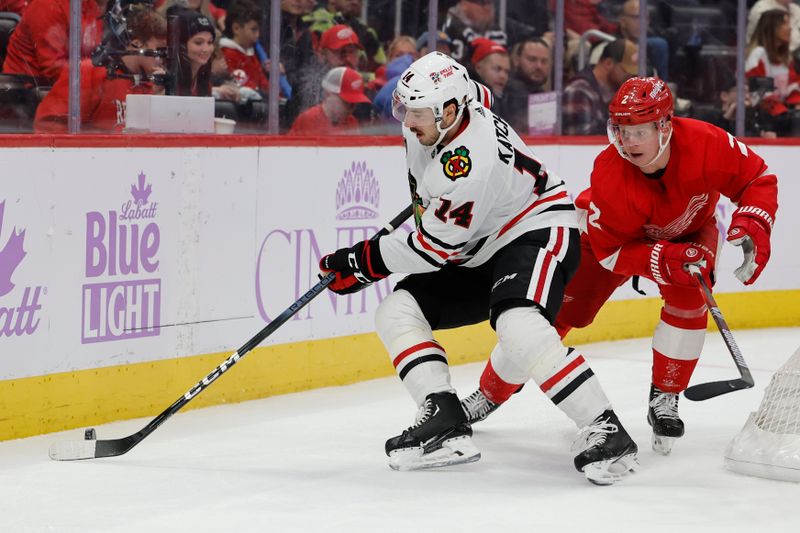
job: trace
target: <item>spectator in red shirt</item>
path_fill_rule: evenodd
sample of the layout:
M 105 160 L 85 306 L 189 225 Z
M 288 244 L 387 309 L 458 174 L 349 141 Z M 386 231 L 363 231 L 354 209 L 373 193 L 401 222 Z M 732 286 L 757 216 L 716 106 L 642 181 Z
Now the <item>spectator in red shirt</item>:
M 262 17 L 262 9 L 249 0 L 235 0 L 229 6 L 227 13 L 224 37 L 219 41 L 230 73 L 242 87 L 248 87 L 266 94 L 268 92 L 269 84 L 262 65 L 257 56 L 254 47 L 260 36 L 259 24 Z
M 21 16 L 30 2 L 27 0 L 0 0 L 0 12 L 12 12 L 17 14 Z
M 41 78 L 52 84 L 59 76 L 68 59 L 68 45 L 70 0 L 34 1 L 26 8 L 22 19 L 9 40 L 6 59 L 3 65 L 3 73 L 31 76 Z M 82 5 L 82 20 L 83 34 L 81 44 L 81 58 L 88 58 L 96 46 L 101 42 L 103 34 L 103 22 L 101 17 L 105 13 L 107 0 L 83 0 Z
M 371 103 L 364 93 L 364 84 L 362 78 L 358 72 L 348 67 L 337 67 L 330 70 L 323 79 L 322 86 L 324 94 L 322 103 L 311 108 L 300 114 L 288 134 L 293 135 L 317 136 L 351 134 L 359 134 L 358 122 L 353 115 L 354 106 L 359 103 Z
M 140 54 L 141 50 L 157 50 L 166 47 L 167 24 L 163 16 L 151 9 L 139 8 L 133 9 L 127 17 L 127 29 L 131 44 L 127 47 L 128 55 L 114 54 L 108 56 L 109 66 L 94 66 L 89 58 L 80 63 L 81 81 L 80 109 L 81 113 L 81 129 L 85 132 L 102 132 L 121 131 L 125 124 L 125 103 L 127 94 L 152 94 L 158 91 L 150 80 L 154 74 L 163 73 L 161 58 Z M 67 131 L 68 113 L 69 69 L 64 69 L 52 89 L 37 108 L 33 129 L 38 133 L 58 133 Z M 35 4 L 47 0 L 38 0 Z
M 589 29 L 596 29 L 612 35 L 616 33 L 618 29 L 618 25 L 609 21 L 601 15 L 598 9 L 601 0 L 571 0 L 565 3 L 564 14 L 564 20 L 565 28 L 575 33 L 578 37 Z
M 323 98 L 322 81 L 326 75 L 332 68 L 346 66 L 353 69 L 357 68 L 360 52 L 363 48 L 356 33 L 350 27 L 343 25 L 336 25 L 325 31 L 320 39 L 319 50 L 301 72 L 294 82 L 294 92 L 287 105 L 286 114 L 290 117 L 298 116 L 302 112 L 320 103 Z

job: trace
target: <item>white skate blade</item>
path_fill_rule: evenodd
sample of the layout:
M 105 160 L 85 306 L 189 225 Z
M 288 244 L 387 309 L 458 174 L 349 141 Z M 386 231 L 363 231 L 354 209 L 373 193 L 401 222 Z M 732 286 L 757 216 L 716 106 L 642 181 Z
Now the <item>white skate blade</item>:
M 657 453 L 666 456 L 670 454 L 673 446 L 677 438 L 675 437 L 659 436 L 654 433 L 652 436 L 652 449 Z
M 425 454 L 422 447 L 416 447 L 393 450 L 389 457 L 389 467 L 397 471 L 409 471 L 441 467 L 474 462 L 480 459 L 480 451 L 473 445 L 471 437 L 465 435 L 446 440 L 442 443 L 442 447 L 432 452 Z
M 599 461 L 586 465 L 583 470 L 587 480 L 596 485 L 611 485 L 633 473 L 639 466 L 637 458 L 637 453 L 634 452 L 618 458 L 603 461 Z

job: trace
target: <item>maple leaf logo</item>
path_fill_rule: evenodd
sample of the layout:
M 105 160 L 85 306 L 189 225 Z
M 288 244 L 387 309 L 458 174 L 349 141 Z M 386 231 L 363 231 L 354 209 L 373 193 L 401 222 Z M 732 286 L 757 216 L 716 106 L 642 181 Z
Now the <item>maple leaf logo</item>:
M 25 231 L 23 230 L 17 233 L 15 226 L 8 241 L 0 252 L 0 296 L 7 294 L 16 286 L 11 281 L 11 277 L 14 272 L 26 254 L 23 249 Z M 0 235 L 2 235 L 2 231 L 5 203 L 0 201 Z
M 138 183 L 131 185 L 131 193 L 135 203 L 141 206 L 148 203 L 148 199 L 152 191 L 151 183 L 145 186 L 146 177 L 142 170 L 138 176 Z

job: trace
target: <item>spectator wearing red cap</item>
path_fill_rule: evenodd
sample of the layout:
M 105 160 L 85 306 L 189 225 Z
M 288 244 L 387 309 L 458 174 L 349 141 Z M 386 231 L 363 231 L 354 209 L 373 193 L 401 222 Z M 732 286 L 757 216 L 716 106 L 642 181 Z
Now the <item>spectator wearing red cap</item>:
M 365 70 L 372 72 L 380 65 L 388 62 L 377 32 L 362 21 L 362 0 L 329 0 L 319 2 L 319 7 L 302 19 L 309 24 L 312 32 L 317 36 L 321 36 L 332 27 L 339 25 L 345 25 L 351 28 L 357 35 L 360 43 L 364 48 Z
M 341 66 L 332 69 L 327 73 L 321 84 L 324 94 L 322 103 L 311 108 L 300 114 L 290 130 L 289 135 L 323 136 L 328 135 L 359 134 L 358 122 L 352 114 L 357 103 L 371 103 L 364 93 L 364 83 L 359 73 L 348 67 Z
M 67 64 L 68 52 L 70 0 L 35 1 L 26 8 L 20 22 L 10 38 L 5 61 L 3 65 L 3 73 L 16 74 L 42 78 L 51 84 L 55 82 L 63 68 Z M 82 28 L 81 51 L 81 58 L 88 58 L 97 45 L 101 43 L 103 32 L 102 16 L 106 8 L 106 0 L 83 0 L 81 7 Z
M 495 96 L 496 106 L 502 98 L 505 87 L 508 82 L 510 69 L 510 58 L 506 48 L 488 39 L 482 38 L 477 38 L 472 41 L 473 51 L 471 61 L 476 74 L 477 80 L 482 82 L 489 87 Z
M 286 114 L 293 119 L 306 110 L 322 102 L 323 98 L 322 81 L 326 74 L 333 68 L 346 66 L 355 70 L 357 66 L 361 44 L 357 35 L 350 27 L 343 25 L 338 25 L 330 28 L 323 33 L 315 57 L 303 71 L 298 78 L 298 84 L 286 109 Z
M 358 69 L 359 53 L 363 48 L 357 35 L 349 26 L 343 25 L 336 25 L 325 31 L 322 35 L 319 45 L 320 53 L 324 62 L 334 67 L 343 66 L 347 66 L 354 69 Z

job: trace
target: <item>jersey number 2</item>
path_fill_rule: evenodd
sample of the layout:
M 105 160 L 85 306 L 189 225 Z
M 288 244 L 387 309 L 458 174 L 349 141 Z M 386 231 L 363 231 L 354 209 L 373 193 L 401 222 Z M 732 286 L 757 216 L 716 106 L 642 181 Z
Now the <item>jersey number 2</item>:
M 468 229 L 472 220 L 472 210 L 475 203 L 471 201 L 467 202 L 456 208 L 450 209 L 452 202 L 449 200 L 442 198 L 440 199 L 442 204 L 434 213 L 438 219 L 445 223 L 449 220 L 451 220 L 457 225 Z

